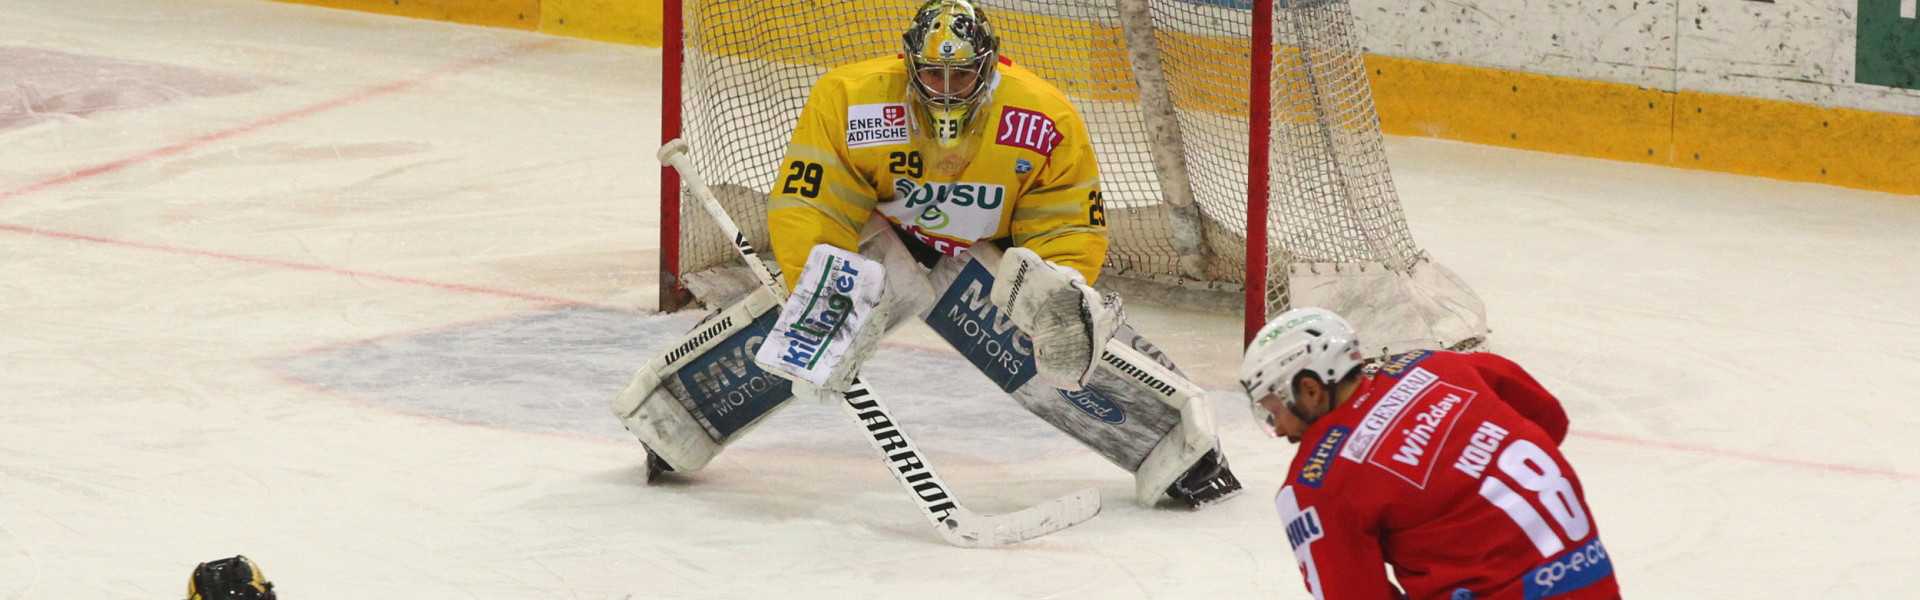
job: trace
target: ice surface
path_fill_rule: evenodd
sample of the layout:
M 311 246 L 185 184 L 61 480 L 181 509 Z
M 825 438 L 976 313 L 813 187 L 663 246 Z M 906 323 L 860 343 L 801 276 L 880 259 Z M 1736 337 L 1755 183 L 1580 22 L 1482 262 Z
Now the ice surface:
M 689 481 L 645 487 L 639 451 L 604 406 L 635 368 L 696 317 L 653 314 L 659 51 L 253 0 L 14 0 L 0 5 L 9 30 L 0 47 L 0 148 L 0 554 L 0 598 L 175 598 L 196 562 L 243 553 L 257 560 L 287 598 L 833 598 L 899 595 L 927 598 L 1305 598 L 1270 500 L 1294 449 L 1257 433 L 1233 392 L 1239 319 L 1130 302 L 1131 319 L 1215 395 L 1224 447 L 1250 493 L 1200 513 L 1132 506 L 1130 477 L 1016 408 L 922 328 L 892 339 L 872 377 L 956 493 L 980 512 L 1006 511 L 1091 485 L 1107 496 L 1106 512 L 1082 526 L 1011 548 L 969 551 L 941 544 L 837 407 L 798 405 L 774 417 Z M 1920 594 L 1920 441 L 1920 198 L 1411 139 L 1392 138 L 1388 149 L 1415 237 L 1486 299 L 1496 348 L 1527 367 L 1567 403 L 1575 431 L 1565 450 L 1580 472 L 1627 595 L 1636 598 L 1899 598 Z

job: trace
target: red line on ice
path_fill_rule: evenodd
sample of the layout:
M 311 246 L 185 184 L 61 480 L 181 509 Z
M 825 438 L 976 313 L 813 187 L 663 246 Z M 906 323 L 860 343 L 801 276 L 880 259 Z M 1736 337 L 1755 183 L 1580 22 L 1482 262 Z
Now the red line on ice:
M 158 245 L 4 224 L 0 224 L 0 230 L 42 237 L 47 237 L 158 251 L 182 255 L 206 257 L 297 270 L 345 275 L 351 277 L 430 287 L 445 290 L 514 298 L 564 305 L 594 306 L 588 303 L 565 298 L 425 280 L 329 266 Z
M 353 94 L 302 108 L 236 127 L 205 135 L 129 157 L 85 168 L 22 187 L 0 193 L 1 201 L 121 170 L 131 166 L 174 155 L 219 141 L 338 108 L 350 105 L 411 88 L 436 79 L 492 65 L 556 43 L 555 39 L 518 46 L 494 55 L 475 58 L 450 65 L 412 79 L 382 85 Z
M 446 66 L 415 78 L 373 87 L 363 91 L 121 159 L 78 170 L 23 187 L 0 193 L 0 201 L 114 172 L 135 165 L 178 154 L 219 141 L 408 89 L 430 81 L 496 64 L 554 44 L 558 40 L 547 40 L 518 46 L 493 55 L 475 58 Z M 159 251 L 176 254 L 208 257 L 299 270 L 339 274 L 351 277 L 430 287 L 447 290 L 523 299 L 565 305 L 589 305 L 572 299 L 463 285 L 444 283 L 327 266 L 150 244 L 12 225 L 0 224 L 0 230 L 32 235 Z

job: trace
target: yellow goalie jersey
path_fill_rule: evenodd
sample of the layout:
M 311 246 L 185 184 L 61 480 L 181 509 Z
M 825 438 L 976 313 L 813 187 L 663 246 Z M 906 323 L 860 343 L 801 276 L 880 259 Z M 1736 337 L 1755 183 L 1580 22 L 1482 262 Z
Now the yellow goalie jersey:
M 768 204 L 771 243 L 791 290 L 813 246 L 822 243 L 857 252 L 858 233 L 876 212 L 926 246 L 949 256 L 961 256 L 975 242 L 1005 238 L 1047 260 L 1080 271 L 1090 285 L 1096 280 L 1109 245 L 1093 149 L 1080 116 L 1061 92 L 1031 72 L 1002 59 L 993 72 L 992 90 L 972 118 L 971 132 L 957 148 L 943 149 L 924 134 L 907 99 L 908 70 L 903 58 L 880 58 L 833 69 L 815 84 L 781 164 Z

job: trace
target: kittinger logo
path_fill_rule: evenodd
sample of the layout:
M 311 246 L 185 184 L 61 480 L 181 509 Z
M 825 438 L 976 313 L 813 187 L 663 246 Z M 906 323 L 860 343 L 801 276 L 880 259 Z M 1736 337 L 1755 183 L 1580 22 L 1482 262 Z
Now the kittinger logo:
M 1054 121 L 1041 113 L 1009 106 L 1003 108 L 996 144 L 1029 149 L 1048 157 L 1065 137 L 1056 129 Z
M 866 104 L 849 106 L 846 132 L 848 149 L 852 149 L 909 142 L 909 130 L 906 117 L 907 109 L 903 103 L 887 104 Z

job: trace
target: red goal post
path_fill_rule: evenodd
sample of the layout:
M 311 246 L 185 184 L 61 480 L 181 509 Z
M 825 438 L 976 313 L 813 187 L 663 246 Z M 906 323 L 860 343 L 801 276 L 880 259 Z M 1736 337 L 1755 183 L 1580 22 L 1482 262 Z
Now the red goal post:
M 1324 306 L 1355 323 L 1372 357 L 1418 348 L 1472 347 L 1487 336 L 1483 305 L 1469 287 L 1414 244 L 1391 179 L 1349 4 L 1343 0 L 976 0 L 1002 37 L 1002 53 L 1066 91 L 1088 124 L 1100 165 L 1112 245 L 1101 282 L 1127 296 L 1244 311 L 1248 338 L 1275 314 L 1296 306 Z M 910 0 L 846 0 L 827 4 L 790 0 L 665 0 L 662 142 L 679 136 L 749 240 L 766 252 L 764 205 L 780 157 L 814 78 L 829 68 L 866 58 L 896 54 L 916 3 Z M 737 258 L 699 209 L 683 207 L 678 177 L 663 168 L 661 193 L 660 306 L 671 311 L 693 302 L 723 303 L 746 288 Z

